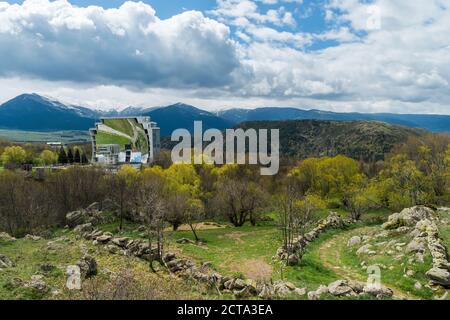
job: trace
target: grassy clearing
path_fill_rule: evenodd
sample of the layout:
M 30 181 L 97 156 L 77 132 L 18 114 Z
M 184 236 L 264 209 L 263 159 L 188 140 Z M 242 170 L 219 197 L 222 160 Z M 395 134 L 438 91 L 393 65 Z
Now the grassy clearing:
M 214 298 L 207 296 L 203 296 L 204 291 L 195 286 L 190 286 L 179 280 L 164 274 L 156 275 L 150 272 L 147 264 L 139 259 L 110 254 L 101 247 L 93 246 L 90 242 L 76 239 L 74 234 L 59 229 L 56 235 L 59 239 L 42 240 L 36 241 L 21 239 L 11 243 L 0 243 L 1 253 L 9 257 L 15 263 L 14 267 L 0 270 L 0 300 L 19 299 L 81 299 L 85 298 L 80 291 L 68 291 L 65 286 L 67 278 L 65 274 L 67 265 L 76 264 L 83 255 L 85 250 L 97 260 L 99 274 L 94 278 L 97 287 L 109 283 L 110 275 L 125 270 L 132 271 L 137 281 L 144 283 L 152 283 L 157 290 L 154 298 L 167 299 L 187 299 Z M 42 295 L 32 289 L 21 286 L 15 287 L 10 285 L 13 279 L 19 279 L 25 282 L 30 280 L 31 276 L 37 274 L 44 275 L 44 280 L 51 289 L 48 293 Z M 54 241 L 57 250 L 48 250 L 48 241 Z M 49 265 L 53 266 L 52 270 L 45 272 L 40 266 Z M 89 284 L 92 280 L 86 280 L 85 284 Z

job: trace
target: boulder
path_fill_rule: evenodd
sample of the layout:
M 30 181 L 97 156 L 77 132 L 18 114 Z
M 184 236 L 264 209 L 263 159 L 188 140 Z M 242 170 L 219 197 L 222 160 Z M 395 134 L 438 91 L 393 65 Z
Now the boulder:
M 0 254 L 0 269 L 5 268 L 9 268 L 14 266 L 14 264 L 7 256 Z
M 74 211 L 67 214 L 66 217 L 66 221 L 68 226 L 72 228 L 84 223 L 86 218 L 86 214 L 84 211 L 80 210 L 76 211 Z
M 99 202 L 95 202 L 93 203 L 86 208 L 86 211 L 92 212 L 96 211 L 100 211 L 101 210 L 101 206 Z
M 9 233 L 4 232 L 0 232 L 0 242 L 12 242 L 16 241 L 16 238 L 13 237 L 8 234 Z
M 328 289 L 329 293 L 335 296 L 348 296 L 354 294 L 354 293 L 353 289 L 349 286 L 347 281 L 343 280 L 339 280 L 332 283 L 328 286 Z
M 436 268 L 431 268 L 426 274 L 431 280 L 434 283 L 444 286 L 450 286 L 450 273 L 448 270 L 444 269 Z
M 110 241 L 114 244 L 122 248 L 126 248 L 130 239 L 125 237 L 121 237 L 123 238 L 114 238 Z
M 179 244 L 195 244 L 195 242 L 189 239 L 185 238 L 182 238 L 175 241 Z
M 92 223 L 85 223 L 87 224 L 82 224 L 75 227 L 74 230 L 75 232 L 84 233 L 89 233 L 93 231 L 94 231 L 94 229 Z
M 115 245 L 108 245 L 104 248 L 107 248 L 105 249 L 109 251 L 108 252 L 112 254 L 116 254 L 118 253 L 120 249 Z
M 415 238 L 407 245 L 406 250 L 407 253 L 415 253 L 419 252 L 421 253 L 425 252 L 426 246 L 426 239 L 422 238 Z
M 25 239 L 33 241 L 37 241 L 42 240 L 42 237 L 34 235 L 27 234 L 25 237 Z
M 362 240 L 361 237 L 357 236 L 352 237 L 350 240 L 349 240 L 347 245 L 349 246 L 347 247 L 352 247 L 360 244 Z
M 358 249 L 356 253 L 358 255 L 367 254 L 372 250 L 370 250 L 372 246 L 369 244 L 365 244 L 367 245 L 364 245 Z
M 104 244 L 109 242 L 112 238 L 112 236 L 108 234 L 104 234 L 100 236 L 95 239 L 98 243 Z
M 366 285 L 363 290 L 363 293 L 368 294 L 374 296 L 378 298 L 389 298 L 393 296 L 393 292 L 392 290 L 381 285 Z
M 48 292 L 49 291 L 49 287 L 47 285 L 44 280 L 44 277 L 41 275 L 33 275 L 32 277 L 31 275 L 31 280 L 25 283 L 25 287 L 30 288 L 36 291 L 40 294 L 44 294 Z
M 387 222 L 382 225 L 383 229 L 390 230 L 397 229 L 401 227 L 414 227 L 418 221 L 426 219 L 434 219 L 436 213 L 431 209 L 427 207 L 419 206 L 414 207 L 405 209 L 399 213 L 395 213 L 389 217 Z
M 87 255 L 80 259 L 80 261 L 76 264 L 79 266 L 81 273 L 83 277 L 88 278 L 96 275 L 97 273 L 97 263 L 95 259 L 92 257 Z

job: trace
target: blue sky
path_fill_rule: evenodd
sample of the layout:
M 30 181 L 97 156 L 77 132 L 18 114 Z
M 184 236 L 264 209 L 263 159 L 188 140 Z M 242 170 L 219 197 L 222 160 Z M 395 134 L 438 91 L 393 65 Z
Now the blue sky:
M 450 113 L 450 11 L 448 1 L 442 0 L 227 0 L 146 0 L 142 2 L 117 0 L 9 0 L 5 2 L 0 2 L 0 102 L 24 92 L 37 92 L 71 103 L 98 108 L 123 108 L 130 105 L 155 106 L 181 101 L 211 110 L 235 107 L 288 106 L 338 111 L 420 113 Z

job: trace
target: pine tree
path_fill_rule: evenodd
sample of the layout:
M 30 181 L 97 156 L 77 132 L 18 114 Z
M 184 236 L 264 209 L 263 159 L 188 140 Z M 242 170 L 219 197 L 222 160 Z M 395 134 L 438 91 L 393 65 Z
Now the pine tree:
M 67 154 L 68 162 L 69 163 L 71 164 L 74 163 L 74 157 L 72 149 L 69 146 Z
M 81 163 L 84 164 L 88 164 L 89 162 L 87 158 L 85 153 L 84 152 L 81 156 Z
M 68 160 L 67 155 L 63 146 L 61 146 L 58 157 L 58 163 L 61 164 L 67 164 L 68 162 Z
M 74 163 L 79 163 L 80 165 L 81 161 L 81 156 L 80 151 L 78 148 L 75 150 Z

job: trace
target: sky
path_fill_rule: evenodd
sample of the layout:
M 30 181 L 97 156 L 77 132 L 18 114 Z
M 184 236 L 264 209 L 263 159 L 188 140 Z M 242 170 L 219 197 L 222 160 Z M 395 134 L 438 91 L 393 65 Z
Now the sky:
M 35 92 L 69 103 L 99 109 L 120 109 L 130 106 L 160 106 L 180 102 L 187 103 L 209 110 L 271 106 L 285 106 L 336 111 L 450 114 L 450 1 L 444 0 L 178 0 L 123 1 L 119 0 L 46 0 L 0 1 L 0 103 L 20 94 Z

